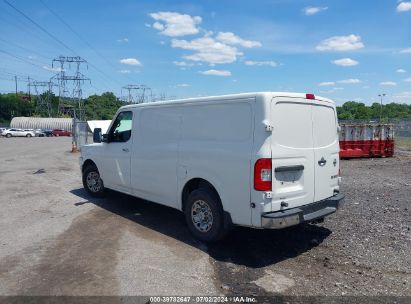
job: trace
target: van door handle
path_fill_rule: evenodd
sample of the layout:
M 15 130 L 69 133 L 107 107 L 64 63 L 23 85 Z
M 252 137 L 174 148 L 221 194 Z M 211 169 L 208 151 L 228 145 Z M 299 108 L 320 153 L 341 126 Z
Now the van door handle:
M 127 152 L 129 152 L 129 149 L 127 148 L 122 148 L 122 151 Z
M 284 172 L 295 171 L 299 171 L 304 170 L 304 166 L 302 165 L 297 165 L 295 166 L 287 166 L 277 167 L 275 168 L 275 172 Z
M 325 157 L 322 157 L 318 162 L 318 163 L 322 168 L 326 163 L 327 161 L 323 158 Z

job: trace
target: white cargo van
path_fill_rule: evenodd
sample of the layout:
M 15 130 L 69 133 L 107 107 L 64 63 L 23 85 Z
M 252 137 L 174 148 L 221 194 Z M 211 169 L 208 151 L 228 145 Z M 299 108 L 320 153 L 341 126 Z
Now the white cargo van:
M 341 206 L 344 196 L 339 193 L 339 157 L 338 126 L 335 106 L 332 101 L 309 94 L 262 92 L 129 105 L 119 108 L 106 134 L 102 135 L 99 129 L 94 130 L 94 144 L 82 146 L 80 161 L 85 189 L 94 196 L 102 196 L 106 188 L 118 191 L 181 210 L 185 213 L 188 226 L 195 237 L 205 241 L 213 241 L 221 238 L 232 225 L 278 229 L 306 222 L 318 221 L 333 213 Z

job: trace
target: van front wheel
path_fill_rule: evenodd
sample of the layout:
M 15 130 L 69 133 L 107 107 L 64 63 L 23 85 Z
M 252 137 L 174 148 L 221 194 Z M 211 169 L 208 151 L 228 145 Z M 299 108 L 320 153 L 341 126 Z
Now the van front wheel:
M 185 215 L 189 230 L 196 238 L 202 241 L 209 242 L 217 241 L 224 236 L 226 231 L 224 227 L 224 215 L 218 197 L 211 191 L 207 189 L 198 189 L 189 194 L 185 207 Z
M 89 166 L 88 166 L 84 169 L 82 179 L 85 190 L 90 194 L 95 197 L 103 197 L 105 193 L 104 183 L 103 182 L 101 178 L 98 170 L 96 166 L 92 165 L 91 165 Z

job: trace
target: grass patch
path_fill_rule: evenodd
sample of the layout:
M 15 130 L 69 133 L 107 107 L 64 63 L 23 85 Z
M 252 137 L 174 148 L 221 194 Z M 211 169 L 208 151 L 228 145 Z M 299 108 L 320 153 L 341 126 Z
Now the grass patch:
M 397 136 L 393 139 L 395 140 L 395 145 L 397 149 L 411 151 L 411 137 L 401 137 Z

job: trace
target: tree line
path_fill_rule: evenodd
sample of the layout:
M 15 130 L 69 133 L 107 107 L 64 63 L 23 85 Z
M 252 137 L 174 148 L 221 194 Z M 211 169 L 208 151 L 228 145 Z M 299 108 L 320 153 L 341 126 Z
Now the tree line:
M 47 110 L 36 110 L 36 107 L 39 97 L 32 95 L 30 100 L 21 96 L 28 97 L 22 93 L 21 95 L 17 96 L 13 93 L 9 93 L 7 94 L 0 94 L 0 123 L 5 124 L 10 122 L 13 117 L 23 116 L 48 117 Z M 92 95 L 83 100 L 85 110 L 85 114 L 88 120 L 111 120 L 118 108 L 126 104 L 118 99 L 112 92 L 106 92 L 100 95 Z M 51 93 L 47 92 L 43 94 L 51 94 L 48 97 L 50 101 L 51 111 L 51 117 L 69 117 L 58 112 L 59 102 L 59 97 Z M 75 107 L 78 106 L 74 100 L 65 100 L 63 104 Z
M 378 103 L 373 103 L 370 107 L 362 103 L 353 101 L 349 101 L 337 107 L 338 118 L 341 120 L 378 120 L 382 117 L 382 121 L 386 121 L 396 119 L 411 119 L 411 105 L 396 103 L 389 103 L 382 106 Z M 48 117 L 46 111 L 36 111 L 36 105 L 38 100 L 37 96 L 32 95 L 31 100 L 23 99 L 21 95 L 17 96 L 12 92 L 7 94 L 0 94 L 0 123 L 7 123 L 11 121 L 12 117 L 19 116 L 27 116 Z M 88 120 L 110 120 L 121 105 L 127 104 L 120 100 L 111 92 L 106 92 L 100 95 L 92 95 L 84 99 L 84 103 L 85 113 Z M 58 112 L 59 98 L 51 93 L 43 93 L 50 94 L 49 98 L 51 106 L 51 117 L 65 117 Z M 74 101 L 67 100 L 65 103 L 70 105 L 77 106 Z
M 390 103 L 381 105 L 380 103 L 374 103 L 370 106 L 367 106 L 363 103 L 352 101 L 348 101 L 341 106 L 337 107 L 337 111 L 339 120 L 378 120 L 381 118 L 382 121 L 389 121 L 397 119 L 411 119 L 411 105 L 402 103 Z

